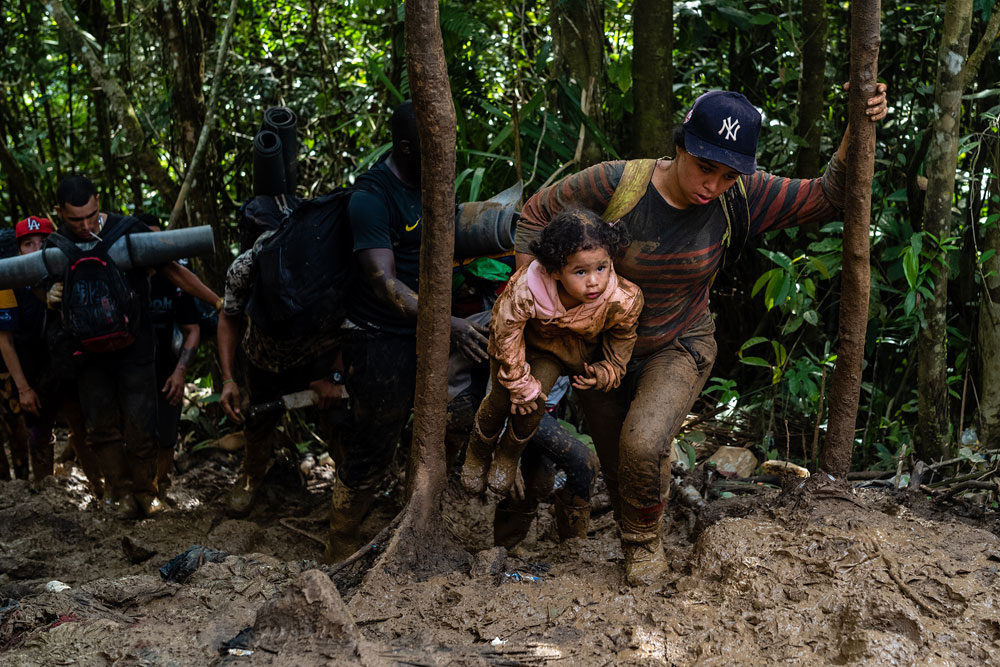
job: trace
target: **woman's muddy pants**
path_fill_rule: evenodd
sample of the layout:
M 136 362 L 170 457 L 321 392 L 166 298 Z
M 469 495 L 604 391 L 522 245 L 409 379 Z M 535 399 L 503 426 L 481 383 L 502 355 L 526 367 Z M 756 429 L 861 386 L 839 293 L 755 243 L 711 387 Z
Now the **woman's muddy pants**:
M 648 536 L 657 532 L 670 485 L 670 447 L 683 422 L 709 377 L 717 352 L 714 336 L 715 325 L 709 312 L 675 340 L 648 356 L 631 360 L 622 386 L 610 392 L 580 391 L 579 395 L 600 461 L 615 513 L 619 521 L 625 542 L 628 534 Z

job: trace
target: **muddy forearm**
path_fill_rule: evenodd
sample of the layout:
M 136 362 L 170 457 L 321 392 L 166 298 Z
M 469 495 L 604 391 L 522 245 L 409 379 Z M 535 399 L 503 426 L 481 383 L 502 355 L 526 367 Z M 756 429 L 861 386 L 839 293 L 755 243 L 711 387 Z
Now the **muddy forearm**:
M 406 319 L 416 320 L 418 311 L 418 294 L 400 280 L 394 277 L 375 277 L 371 279 L 372 288 L 377 298 L 394 309 Z

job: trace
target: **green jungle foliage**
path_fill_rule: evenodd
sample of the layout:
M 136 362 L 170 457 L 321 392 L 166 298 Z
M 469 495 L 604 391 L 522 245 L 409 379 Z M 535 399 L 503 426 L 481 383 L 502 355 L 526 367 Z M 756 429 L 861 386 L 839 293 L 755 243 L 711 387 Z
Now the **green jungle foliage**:
M 202 116 L 210 88 L 219 86 L 216 123 L 200 184 L 216 205 L 210 216 L 224 242 L 218 261 L 202 267 L 216 288 L 236 245 L 238 209 L 250 196 L 253 136 L 267 107 L 286 104 L 298 114 L 301 143 L 299 195 L 316 196 L 352 180 L 389 149 L 388 119 L 394 105 L 408 96 L 402 3 L 383 0 L 241 2 L 221 81 L 212 78 L 229 2 L 221 0 L 62 0 L 118 84 L 126 91 L 146 136 L 142 147 L 126 142 L 113 108 L 40 1 L 0 1 L 0 81 L 0 216 L 7 227 L 28 213 L 46 213 L 58 178 L 76 171 L 97 181 L 107 210 L 143 209 L 167 218 L 173 205 L 134 168 L 135 151 L 152 151 L 179 186 L 189 157 L 184 138 L 192 104 Z M 921 231 L 922 194 L 919 186 L 932 122 L 936 56 L 944 2 L 883 2 L 880 79 L 889 85 L 891 113 L 878 129 L 872 220 L 872 288 L 855 466 L 887 465 L 911 446 L 916 416 L 915 341 L 932 272 L 930 258 L 946 252 L 952 272 L 949 369 L 956 416 L 971 426 L 976 412 L 976 318 L 986 262 L 996 249 L 983 247 L 984 230 L 998 221 L 995 151 L 1000 103 L 1000 49 L 995 45 L 965 96 L 951 238 L 932 238 Z M 523 178 L 528 193 L 570 170 L 583 125 L 598 141 L 607 160 L 629 155 L 633 106 L 631 2 L 603 0 L 605 54 L 602 104 L 584 115 L 578 82 L 557 73 L 550 19 L 574 0 L 445 0 L 440 4 L 441 24 L 458 119 L 457 194 L 462 201 L 487 198 Z M 809 461 L 814 433 L 826 425 L 821 406 L 837 349 L 841 222 L 815 229 L 800 228 L 769 235 L 717 281 L 712 305 L 718 316 L 720 355 L 702 407 L 719 409 L 737 442 L 756 442 L 764 452 Z M 779 0 L 674 0 L 674 106 L 677 122 L 696 96 L 712 87 L 742 91 L 764 114 L 758 162 L 766 171 L 791 175 L 800 138 L 795 133 L 802 33 L 800 4 Z M 822 153 L 831 155 L 845 129 L 850 26 L 848 2 L 830 1 Z M 971 44 L 978 43 L 993 2 L 976 0 Z M 25 210 L 38 201 L 47 210 Z

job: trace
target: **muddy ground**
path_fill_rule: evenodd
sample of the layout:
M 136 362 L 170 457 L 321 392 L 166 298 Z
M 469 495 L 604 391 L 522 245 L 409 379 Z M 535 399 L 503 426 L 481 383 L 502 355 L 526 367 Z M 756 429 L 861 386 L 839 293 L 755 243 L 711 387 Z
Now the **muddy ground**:
M 1000 549 L 992 513 L 970 520 L 943 513 L 920 497 L 893 496 L 884 490 L 844 488 L 814 477 L 805 487 L 716 501 L 700 522 L 678 510 L 665 537 L 672 572 L 656 587 L 632 590 L 623 583 L 621 553 L 611 515 L 600 511 L 587 539 L 560 543 L 554 540 L 550 507 L 544 505 L 527 541 L 513 555 L 491 550 L 490 503 L 465 498 L 454 483 L 446 492 L 444 517 L 448 533 L 470 553 L 470 565 L 420 582 L 369 570 L 372 558 L 328 577 L 320 544 L 306 534 L 322 538 L 331 469 L 318 465 L 301 486 L 295 467 L 273 472 L 263 504 L 246 520 L 227 520 L 217 499 L 235 479 L 237 460 L 221 451 L 182 460 L 174 491 L 178 508 L 157 518 L 131 522 L 115 520 L 95 507 L 74 467 L 66 465 L 36 493 L 20 480 L 0 484 L 0 665 L 319 665 L 326 664 L 415 665 L 794 664 L 1000 665 Z M 206 562 L 181 582 L 164 582 L 158 568 L 194 544 L 218 550 L 220 562 Z M 396 512 L 402 491 L 389 488 L 364 528 L 370 536 Z

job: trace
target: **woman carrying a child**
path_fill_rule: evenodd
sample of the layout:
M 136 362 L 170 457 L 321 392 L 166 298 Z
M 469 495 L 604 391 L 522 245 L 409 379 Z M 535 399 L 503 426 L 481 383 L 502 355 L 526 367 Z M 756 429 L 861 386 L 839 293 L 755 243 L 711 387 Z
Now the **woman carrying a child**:
M 613 258 L 628 242 L 622 230 L 608 224 L 590 210 L 569 208 L 558 213 L 530 246 L 535 259 L 516 271 L 495 304 L 490 325 L 491 389 L 476 413 L 461 477 L 464 488 L 471 493 L 480 494 L 487 484 L 495 492 L 505 494 L 514 482 L 519 458 L 544 414 L 546 396 L 558 376 L 569 375 L 575 388 L 589 392 L 609 392 L 620 385 L 636 339 L 636 325 L 644 302 L 639 287 L 615 274 Z
M 835 220 L 843 208 L 847 133 L 821 179 L 785 179 L 756 170 L 756 149 L 761 120 L 759 112 L 738 92 L 711 91 L 698 98 L 675 134 L 676 158 L 648 161 L 644 179 L 625 179 L 625 161 L 599 163 L 537 192 L 523 207 L 515 241 L 519 267 L 536 258 L 535 242 L 566 207 L 585 207 L 619 220 L 614 227 L 626 230 L 632 241 L 615 264 L 621 281 L 632 280 L 644 291 L 645 307 L 639 319 L 634 354 L 623 383 L 605 394 L 582 390 L 579 394 L 621 532 L 627 580 L 630 585 L 652 583 L 667 568 L 660 538 L 660 523 L 670 481 L 669 448 L 711 371 L 717 353 L 708 296 L 714 276 L 727 259 L 734 260 L 746 239 L 770 230 Z M 610 216 L 608 210 L 620 185 L 637 186 L 635 199 L 627 211 Z M 878 84 L 877 95 L 867 100 L 867 114 L 873 122 L 887 115 L 885 85 Z

